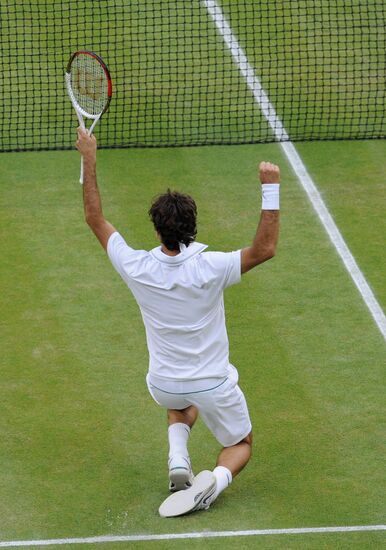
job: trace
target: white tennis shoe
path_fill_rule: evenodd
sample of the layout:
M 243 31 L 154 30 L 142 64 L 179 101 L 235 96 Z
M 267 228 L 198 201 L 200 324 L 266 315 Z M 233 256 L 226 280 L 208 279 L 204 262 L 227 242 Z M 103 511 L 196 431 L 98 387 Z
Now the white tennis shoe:
M 161 517 L 175 517 L 203 509 L 208 509 L 213 499 L 216 488 L 216 479 L 214 475 L 211 471 L 204 470 L 195 477 L 191 487 L 185 490 L 177 492 L 171 495 L 163 502 L 159 508 L 159 513 Z
M 169 491 L 176 492 L 181 490 L 185 490 L 192 486 L 193 481 L 194 477 L 191 466 L 190 459 L 187 457 L 176 455 L 169 459 Z

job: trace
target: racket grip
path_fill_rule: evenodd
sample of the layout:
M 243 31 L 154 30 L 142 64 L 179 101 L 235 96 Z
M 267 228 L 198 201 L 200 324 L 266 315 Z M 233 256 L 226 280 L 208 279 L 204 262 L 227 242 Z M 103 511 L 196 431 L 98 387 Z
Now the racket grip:
M 80 174 L 79 182 L 82 186 L 83 184 L 83 167 L 84 163 L 83 160 L 83 156 L 81 156 L 81 159 Z

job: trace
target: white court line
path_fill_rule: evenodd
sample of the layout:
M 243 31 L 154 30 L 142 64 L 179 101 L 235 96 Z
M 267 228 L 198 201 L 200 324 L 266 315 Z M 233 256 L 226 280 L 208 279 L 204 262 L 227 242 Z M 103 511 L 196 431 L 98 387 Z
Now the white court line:
M 209 531 L 185 533 L 153 534 L 147 535 L 97 536 L 93 537 L 58 539 L 34 540 L 0 542 L 0 548 L 25 547 L 59 545 L 86 544 L 109 543 L 162 540 L 184 539 L 237 537 L 250 536 L 288 535 L 313 534 L 359 532 L 373 532 L 386 531 L 386 525 L 369 525 L 367 526 L 348 526 L 301 528 L 275 529 L 234 531 Z
M 386 318 L 384 312 L 379 304 L 329 212 L 321 196 L 293 144 L 289 141 L 289 136 L 261 84 L 225 17 L 216 0 L 203 0 L 203 2 L 230 51 L 232 56 L 266 119 L 272 129 L 275 136 L 278 140 L 288 140 L 280 144 L 286 156 L 315 210 L 331 241 L 338 253 L 361 295 L 383 337 L 386 341 Z

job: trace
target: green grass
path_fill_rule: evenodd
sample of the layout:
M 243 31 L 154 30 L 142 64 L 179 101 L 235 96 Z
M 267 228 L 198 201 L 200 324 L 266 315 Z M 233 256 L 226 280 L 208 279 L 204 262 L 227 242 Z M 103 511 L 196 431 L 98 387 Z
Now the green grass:
M 194 550 L 205 548 L 205 550 L 221 550 L 229 544 L 229 548 L 236 548 L 242 550 L 253 550 L 257 548 L 264 550 L 308 550 L 312 549 L 323 550 L 361 550 L 365 548 L 380 549 L 384 547 L 385 535 L 374 533 L 350 533 L 350 534 L 296 535 L 288 536 L 256 537 L 236 537 L 230 540 L 222 538 L 217 539 L 181 540 L 176 540 L 144 542 L 122 543 L 114 545 L 117 549 L 126 548 L 132 550 L 173 550 L 183 548 Z M 81 545 L 70 546 L 75 550 L 95 550 L 95 545 Z M 97 549 L 108 550 L 113 547 L 109 544 L 98 544 Z
M 194 195 L 199 209 L 199 240 L 210 244 L 212 250 L 234 250 L 249 244 L 254 234 L 261 204 L 256 165 L 264 158 L 282 166 L 282 227 L 277 257 L 249 274 L 225 293 L 232 362 L 238 367 L 254 425 L 254 458 L 248 467 L 208 512 L 168 521 L 158 517 L 157 508 L 167 494 L 167 450 L 165 414 L 151 399 L 146 390 L 147 350 L 139 309 L 83 221 L 77 152 L 1 154 L 0 172 L 1 286 L 1 333 L 2 413 L 0 417 L 0 462 L 2 466 L 0 540 L 102 535 L 379 524 L 385 522 L 385 342 L 277 145 L 186 149 L 99 151 L 98 174 L 106 216 L 134 247 L 148 249 L 158 245 L 146 213 L 152 197 L 170 186 Z M 11 95 L 4 85 L 0 105 L 9 129 L 0 136 L 0 148 L 70 146 L 74 139 L 75 116 L 64 93 L 63 70 L 70 51 L 85 46 L 103 54 L 115 75 L 116 93 L 108 116 L 97 130 L 100 144 L 115 134 L 116 142 L 154 143 L 161 139 L 201 141 L 200 125 L 206 128 L 208 140 L 232 140 L 236 131 L 250 139 L 271 132 L 209 18 L 204 34 L 198 24 L 205 11 L 200 3 L 164 2 L 169 11 L 160 35 L 158 8 L 151 2 L 122 3 L 125 28 L 133 42 L 118 52 L 118 64 L 130 50 L 130 63 L 123 74 L 109 55 L 109 43 L 95 32 L 100 19 L 108 35 L 124 33 L 116 22 L 109 26 L 97 9 L 105 3 L 78 2 L 93 16 L 94 26 L 87 29 L 68 4 L 47 1 L 29 4 L 18 0 L 1 4 L 0 15 L 12 22 L 12 30 L 3 30 L 3 72 L 5 85 L 18 77 L 19 109 L 11 108 Z M 383 112 L 375 93 L 385 80 L 376 55 L 384 35 L 383 2 L 375 0 L 363 15 L 359 0 L 337 2 L 339 10 L 332 15 L 326 1 L 318 2 L 317 13 L 298 0 L 268 11 L 270 3 L 245 0 L 245 14 L 233 0 L 223 0 L 223 8 L 291 136 L 299 129 L 312 135 L 310 109 L 320 118 L 322 137 L 349 124 L 356 132 L 359 112 L 364 108 L 370 117 Z M 303 143 L 297 148 L 382 307 L 386 309 L 385 261 L 385 141 Z M 241 548 L 310 549 L 380 549 L 385 543 L 385 533 L 343 533 L 130 543 L 119 545 L 130 548 Z M 199 420 L 191 439 L 191 453 L 195 470 L 212 467 L 219 447 Z M 44 83 L 42 101 L 46 111 L 38 137 L 22 130 Z M 13 54 L 15 41 L 22 42 L 34 54 L 17 67 Z M 40 10 L 46 12 L 49 37 L 47 49 L 39 28 Z M 352 98 L 360 78 L 366 82 L 367 98 Z M 214 73 L 223 63 L 230 69 L 224 79 Z M 298 38 L 291 42 L 288 32 L 289 15 Z M 190 88 L 204 76 L 211 88 Z M 78 35 L 64 24 L 68 17 L 77 24 Z M 356 59 L 361 59 L 362 76 L 355 72 Z M 273 62 L 280 68 L 272 81 Z M 379 118 L 374 128 L 383 136 Z M 147 78 L 141 71 L 146 58 Z M 346 27 L 347 17 L 357 26 Z
M 199 240 L 210 244 L 210 249 L 231 250 L 247 245 L 254 235 L 260 204 L 255 166 L 264 157 L 282 166 L 282 229 L 277 257 L 244 277 L 242 283 L 226 291 L 226 303 L 232 362 L 237 366 L 251 412 L 255 437 L 253 461 L 209 512 L 169 521 L 158 518 L 157 507 L 167 494 L 165 413 L 148 396 L 144 379 L 147 367 L 145 336 L 137 306 L 83 221 L 77 152 L 2 154 L 0 203 L 2 243 L 1 304 L 3 413 L 0 418 L 2 485 L 0 508 L 2 540 L 118 534 L 181 532 L 385 523 L 384 420 L 385 343 L 317 219 L 277 145 L 166 150 L 99 151 L 98 172 L 106 216 L 134 247 L 149 249 L 157 244 L 146 212 L 152 197 L 169 186 L 194 194 L 199 210 Z M 371 285 L 383 305 L 385 296 L 383 226 L 385 143 L 359 143 L 307 144 L 299 148 Z M 376 548 L 385 539 L 378 533 L 237 539 L 237 548 Z M 219 447 L 200 422 L 191 437 L 191 453 L 195 470 L 212 467 Z M 199 541 L 175 541 L 171 543 L 133 543 L 126 547 L 196 547 Z M 235 540 L 205 541 L 205 548 L 233 547 Z
M 298 145 L 298 149 L 312 176 L 316 178 L 320 190 L 338 225 L 341 229 L 344 237 L 383 308 L 386 309 L 386 287 L 384 277 L 386 221 L 385 217 L 377 215 L 377 212 L 384 209 L 386 204 L 386 167 L 383 161 L 386 150 L 385 142 L 364 141 L 356 143 L 321 143 L 317 145 L 303 143 Z
M 249 11 L 236 9 L 234 0 L 222 0 L 221 2 L 234 30 L 246 52 L 247 56 L 292 140 L 344 138 L 384 136 L 385 125 L 381 115 L 384 103 L 383 87 L 385 74 L 380 56 L 385 30 L 383 11 L 385 6 L 383 0 L 376 0 L 370 3 L 357 0 L 317 0 L 293 0 L 273 3 L 268 1 L 254 2 L 250 0 L 245 2 L 254 8 Z

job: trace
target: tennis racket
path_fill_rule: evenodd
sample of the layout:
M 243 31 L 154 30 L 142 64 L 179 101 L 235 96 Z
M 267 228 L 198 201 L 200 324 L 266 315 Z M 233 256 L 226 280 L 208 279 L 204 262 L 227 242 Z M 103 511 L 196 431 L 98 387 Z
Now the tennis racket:
M 81 127 L 87 130 L 90 136 L 101 117 L 108 109 L 112 94 L 112 83 L 109 71 L 106 65 L 98 55 L 90 51 L 82 50 L 72 54 L 67 66 L 65 78 L 69 96 L 74 107 Z M 83 156 L 81 160 L 80 183 L 83 184 Z M 89 119 L 93 121 L 89 129 L 86 128 L 85 119 Z

